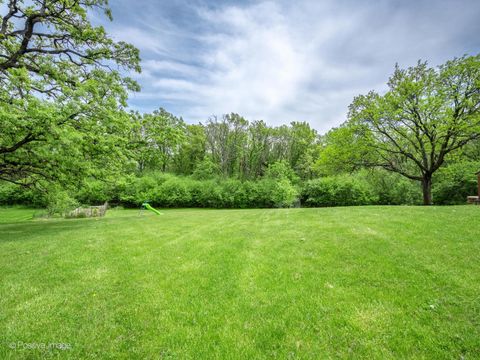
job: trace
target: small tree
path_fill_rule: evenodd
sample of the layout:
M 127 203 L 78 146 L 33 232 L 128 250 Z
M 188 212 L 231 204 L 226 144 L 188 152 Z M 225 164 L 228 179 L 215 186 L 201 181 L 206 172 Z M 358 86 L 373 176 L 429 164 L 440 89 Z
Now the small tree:
M 426 62 L 419 62 L 416 66 L 403 70 L 396 66 L 395 71 L 388 83 L 389 90 L 382 96 L 374 92 L 356 97 L 350 107 L 349 118 L 349 125 L 354 127 L 358 134 L 374 153 L 374 158 L 367 161 L 366 165 L 382 167 L 387 170 L 398 173 L 410 179 L 421 182 L 423 191 L 423 201 L 426 206 L 432 204 L 431 188 L 433 175 L 444 163 L 448 156 L 473 141 L 480 138 L 480 56 L 466 56 L 449 61 L 435 69 L 428 67 Z

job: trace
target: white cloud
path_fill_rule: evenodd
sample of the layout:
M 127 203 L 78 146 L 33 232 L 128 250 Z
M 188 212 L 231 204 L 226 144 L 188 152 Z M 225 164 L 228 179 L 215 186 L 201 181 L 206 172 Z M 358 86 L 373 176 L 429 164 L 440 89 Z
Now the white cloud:
M 112 38 L 117 41 L 124 41 L 130 43 L 135 44 L 135 46 L 141 50 L 147 50 L 152 51 L 157 54 L 161 54 L 166 52 L 168 48 L 166 44 L 162 43 L 161 38 L 157 38 L 151 35 L 148 31 L 135 27 L 127 26 L 128 27 L 115 28 L 110 31 Z
M 282 106 L 293 98 L 308 74 L 302 66 L 305 62 L 304 55 L 295 43 L 285 23 L 284 17 L 273 4 L 261 4 L 250 8 L 244 9 L 232 7 L 219 12 L 202 14 L 207 19 L 215 19 L 217 29 L 226 28 L 228 32 L 220 35 L 212 34 L 205 36 L 205 42 L 209 44 L 210 49 L 202 58 L 205 64 L 210 68 L 217 69 L 210 78 L 209 90 L 206 100 L 211 112 L 220 113 L 232 111 L 241 113 L 248 117 L 261 117 L 262 112 L 266 113 Z
M 115 35 L 140 47 L 146 59 L 143 63 L 144 73 L 138 78 L 146 92 L 131 98 L 135 105 L 149 111 L 161 105 L 190 121 L 202 121 L 212 114 L 237 112 L 249 119 L 263 119 L 272 125 L 298 120 L 308 121 L 321 132 L 345 120 L 348 106 L 354 96 L 372 89 L 382 90 L 396 61 L 403 66 L 413 65 L 419 58 L 430 60 L 434 64 L 465 53 L 479 51 L 480 40 L 472 35 L 479 26 L 475 19 L 480 7 L 470 0 L 438 1 L 435 6 L 421 2 L 408 4 L 384 1 L 373 5 L 366 2 L 300 0 L 295 2 L 279 1 L 264 1 L 248 5 L 202 6 L 190 10 L 190 17 L 180 25 L 170 17 L 164 30 L 161 18 L 153 27 L 151 17 L 138 21 L 149 29 L 128 29 Z

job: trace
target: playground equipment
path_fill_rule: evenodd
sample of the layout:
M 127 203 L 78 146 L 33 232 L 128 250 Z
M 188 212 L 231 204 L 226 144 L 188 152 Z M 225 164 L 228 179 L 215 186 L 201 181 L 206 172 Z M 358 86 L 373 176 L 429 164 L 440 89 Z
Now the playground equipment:
M 149 203 L 145 201 L 142 205 L 142 209 L 150 210 L 151 211 L 158 215 L 162 215 L 162 213 L 161 213 L 156 209 L 152 207 Z

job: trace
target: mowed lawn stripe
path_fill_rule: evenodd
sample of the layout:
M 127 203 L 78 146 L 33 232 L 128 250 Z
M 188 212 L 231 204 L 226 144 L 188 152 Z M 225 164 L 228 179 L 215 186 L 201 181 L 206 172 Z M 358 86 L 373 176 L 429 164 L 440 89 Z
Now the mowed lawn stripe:
M 0 330 L 2 358 L 60 357 L 75 358 L 284 358 L 474 358 L 480 349 L 480 315 L 479 234 L 474 225 L 480 217 L 480 207 L 373 207 L 305 209 L 209 210 L 162 210 L 163 216 L 132 210 L 113 210 L 103 219 L 25 221 L 26 213 L 9 222 L 0 225 Z M 7 344 L 18 341 L 29 343 L 71 343 L 70 350 L 11 350 Z

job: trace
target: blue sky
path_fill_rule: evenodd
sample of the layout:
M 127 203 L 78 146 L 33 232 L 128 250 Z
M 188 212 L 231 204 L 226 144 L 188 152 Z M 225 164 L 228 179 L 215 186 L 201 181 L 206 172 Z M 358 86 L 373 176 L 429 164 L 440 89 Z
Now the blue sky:
M 236 112 L 250 120 L 262 119 L 273 126 L 294 121 L 308 121 L 321 133 L 345 121 L 348 107 L 355 95 L 373 90 L 382 91 L 396 61 L 402 66 L 414 65 L 418 59 L 428 60 L 434 66 L 453 57 L 480 53 L 480 0 L 386 0 L 382 1 L 342 0 L 251 1 L 173 0 L 164 1 L 144 0 L 110 0 L 115 21 L 102 23 L 115 39 L 127 41 L 137 46 L 141 52 L 143 73 L 134 76 L 142 86 L 142 92 L 132 95 L 129 102 L 132 108 L 146 112 L 162 107 L 192 123 L 206 120 L 210 115 Z

